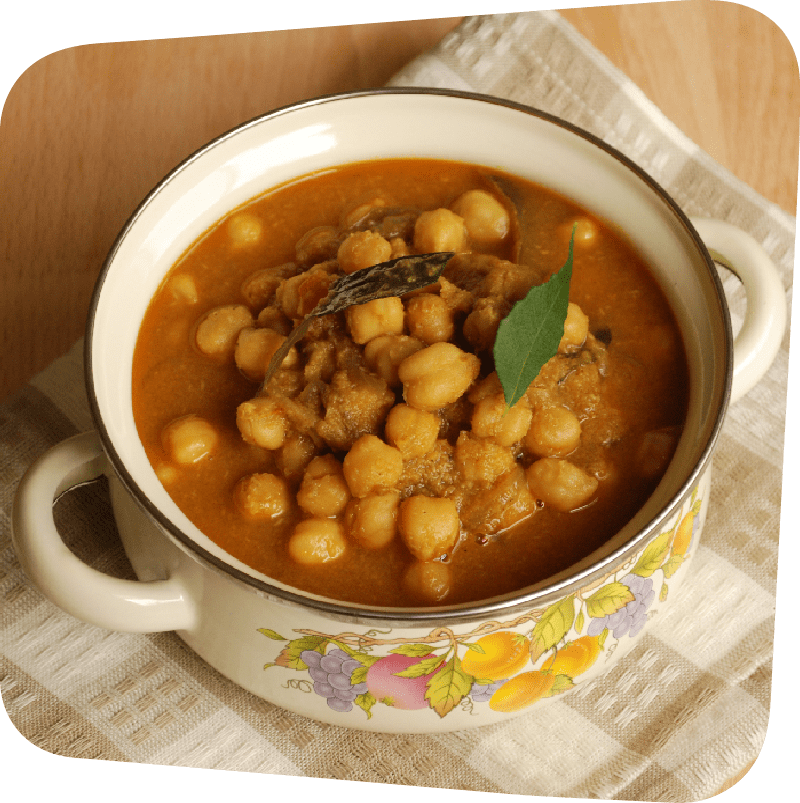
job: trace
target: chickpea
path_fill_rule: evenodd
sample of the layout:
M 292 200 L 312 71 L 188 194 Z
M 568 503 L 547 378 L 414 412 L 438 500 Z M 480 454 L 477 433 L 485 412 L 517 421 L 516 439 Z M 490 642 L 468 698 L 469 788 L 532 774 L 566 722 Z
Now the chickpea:
M 255 245 L 260 241 L 262 233 L 262 224 L 258 217 L 250 213 L 243 212 L 234 215 L 228 220 L 227 227 L 227 231 L 231 244 L 235 248 L 240 248 Z
M 398 375 L 403 385 L 403 393 L 406 403 L 418 409 L 432 411 L 457 401 L 477 377 L 480 369 L 480 359 L 475 355 L 463 351 L 451 343 L 435 343 L 407 357 L 399 366 Z
M 292 321 L 284 315 L 282 311 L 276 307 L 270 306 L 265 306 L 259 313 L 257 317 L 257 326 L 271 329 L 285 336 L 289 334 L 293 327 Z
M 286 436 L 283 444 L 275 455 L 276 465 L 287 479 L 294 480 L 302 476 L 307 465 L 315 455 L 316 449 L 314 442 L 310 437 L 298 432 L 289 432 Z
M 429 561 L 442 557 L 456 544 L 460 527 L 458 513 L 454 500 L 444 497 L 411 496 L 402 501 L 399 508 L 398 527 L 402 539 L 413 556 L 422 561 Z
M 312 458 L 305 471 L 302 483 L 297 494 L 297 501 L 300 507 L 307 513 L 315 517 L 322 518 L 335 516 L 344 510 L 350 497 L 350 491 L 344 478 L 341 464 L 332 454 Z
M 451 572 L 449 566 L 439 561 L 414 561 L 404 574 L 403 582 L 407 592 L 422 602 L 434 603 L 443 601 L 450 592 L 451 580 Z
M 570 302 L 568 306 L 567 314 L 564 325 L 564 334 L 561 339 L 558 348 L 558 352 L 564 352 L 582 346 L 588 336 L 589 330 L 589 320 L 578 305 Z
M 162 443 L 167 453 L 174 462 L 183 465 L 191 465 L 209 456 L 217 446 L 219 441 L 219 435 L 217 429 L 207 420 L 196 415 L 190 414 L 174 420 L 166 426 L 162 432 Z
M 406 307 L 406 321 L 410 335 L 417 338 L 427 344 L 448 341 L 452 338 L 454 331 L 453 312 L 444 299 L 431 293 L 423 293 L 408 300 Z
M 400 383 L 398 372 L 399 366 L 408 356 L 424 348 L 425 344 L 416 338 L 405 335 L 383 335 L 371 339 L 366 345 L 364 351 L 364 357 L 368 367 L 382 378 L 391 387 L 397 387 Z
M 335 276 L 323 267 L 315 266 L 307 271 L 283 280 L 276 290 L 275 297 L 275 303 L 280 310 L 288 319 L 303 319 L 328 293 L 331 285 L 335 280 Z
M 274 519 L 280 517 L 290 510 L 291 500 L 288 485 L 284 479 L 269 473 L 257 473 L 242 478 L 234 488 L 234 501 L 238 509 L 247 517 L 262 519 Z
M 391 244 L 378 233 L 370 231 L 358 231 L 347 236 L 342 242 L 337 251 L 337 259 L 343 272 L 349 274 L 361 269 L 369 268 L 376 264 L 390 260 L 392 253 Z
M 475 435 L 482 438 L 492 438 L 499 444 L 503 446 L 509 446 L 521 440 L 528 431 L 533 415 L 524 397 L 511 408 L 507 410 L 504 396 L 502 392 L 484 397 L 478 402 L 473 410 L 471 421 L 472 430 Z
M 490 396 L 499 395 L 503 395 L 503 387 L 495 370 L 477 382 L 471 387 L 467 396 L 468 400 L 474 404 L 478 404 L 481 400 Z
M 194 280 L 191 276 L 184 274 L 177 274 L 170 279 L 169 284 L 170 291 L 173 297 L 177 301 L 193 305 L 197 303 L 198 299 L 198 294 L 196 285 Z
M 454 459 L 456 466 L 466 482 L 478 484 L 487 487 L 492 485 L 497 478 L 510 471 L 516 466 L 516 461 L 511 449 L 506 446 L 502 446 L 490 439 L 478 438 L 466 432 L 462 432 L 456 442 Z
M 363 304 L 348 307 L 345 312 L 346 319 L 349 331 L 354 342 L 362 345 L 377 337 L 385 335 L 399 335 L 403 333 L 404 319 L 404 311 L 401 299 L 397 297 L 389 297 L 369 301 Z
M 195 334 L 195 341 L 198 348 L 201 352 L 209 356 L 218 357 L 228 356 L 233 354 L 238 336 L 242 329 L 253 326 L 253 318 L 248 307 L 241 305 L 224 305 L 213 309 L 203 316 L 198 324 Z
M 346 229 L 352 229 L 366 222 L 372 213 L 379 209 L 383 209 L 387 206 L 387 202 L 385 198 L 379 195 L 375 195 L 362 201 L 342 214 L 340 221 L 341 228 Z
M 254 328 L 248 327 L 240 331 L 236 344 L 234 354 L 235 363 L 244 376 L 254 381 L 263 380 L 267 368 L 272 357 L 285 340 L 284 336 L 273 330 L 265 328 Z M 282 362 L 280 367 L 293 368 L 298 364 L 297 348 L 293 346 Z
M 240 404 L 236 412 L 236 422 L 243 439 L 248 443 L 270 450 L 278 449 L 284 444 L 288 427 L 287 419 L 275 400 L 268 397 L 260 396 Z
M 401 237 L 394 237 L 390 239 L 391 252 L 390 259 L 396 259 L 407 256 L 411 253 L 408 243 Z
M 557 406 L 536 409 L 524 440 L 524 445 L 527 450 L 540 457 L 565 457 L 580 446 L 582 430 L 580 421 L 575 414 L 566 408 Z
M 488 246 L 500 244 L 508 235 L 510 230 L 510 216 L 503 204 L 489 192 L 475 189 L 463 193 L 451 206 L 452 211 L 463 218 L 468 235 L 473 242 L 481 246 Z
M 327 563 L 340 557 L 345 552 L 346 544 L 344 530 L 341 524 L 334 519 L 312 519 L 301 520 L 295 528 L 289 540 L 288 549 L 291 558 L 298 563 L 309 565 Z
M 399 492 L 391 491 L 386 493 L 374 494 L 358 499 L 351 499 L 347 506 L 346 513 L 347 528 L 349 533 L 359 544 L 369 549 L 380 549 L 386 547 L 394 538 L 397 531 L 397 522 L 399 502 Z
M 466 250 L 466 230 L 463 218 L 448 209 L 441 208 L 422 212 L 416 221 L 414 229 L 414 248 L 419 253 L 447 252 L 449 251 L 458 252 Z
M 282 282 L 284 277 L 273 268 L 263 268 L 249 275 L 242 284 L 241 289 L 242 295 L 249 305 L 256 308 L 265 306 L 273 300 L 278 285 Z
M 386 420 L 385 431 L 387 440 L 400 451 L 404 460 L 420 457 L 432 449 L 438 437 L 440 426 L 440 419 L 431 412 L 416 409 L 403 403 L 393 406 Z
M 180 472 L 172 465 L 164 463 L 154 467 L 155 473 L 161 484 L 165 486 L 173 484 L 179 480 L 180 476 Z
M 360 498 L 379 491 L 393 488 L 399 480 L 403 468 L 402 455 L 398 449 L 385 443 L 375 435 L 368 434 L 362 436 L 355 441 L 343 460 L 344 475 L 352 495 Z
M 533 463 L 526 471 L 526 477 L 531 495 L 557 510 L 563 512 L 575 510 L 587 504 L 599 485 L 598 480 L 566 460 L 554 458 L 543 458 Z

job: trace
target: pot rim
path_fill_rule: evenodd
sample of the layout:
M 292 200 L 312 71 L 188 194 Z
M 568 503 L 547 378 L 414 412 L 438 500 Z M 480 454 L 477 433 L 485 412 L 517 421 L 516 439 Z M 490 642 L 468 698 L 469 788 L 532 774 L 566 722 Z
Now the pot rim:
M 491 616 L 508 616 L 524 608 L 544 607 L 596 580 L 637 552 L 682 504 L 708 466 L 716 445 L 730 399 L 733 369 L 733 337 L 730 317 L 722 283 L 709 252 L 688 217 L 660 184 L 628 157 L 595 135 L 563 119 L 532 106 L 486 94 L 449 89 L 405 87 L 387 87 L 323 95 L 283 106 L 239 124 L 197 149 L 166 174 L 147 194 L 122 227 L 104 261 L 94 287 L 87 317 L 84 346 L 84 380 L 91 414 L 107 457 L 118 479 L 148 517 L 174 544 L 205 567 L 265 598 L 280 603 L 299 606 L 339 620 L 391 626 L 439 626 L 473 621 Z M 117 253 L 128 233 L 151 202 L 176 176 L 205 154 L 243 131 L 277 117 L 310 107 L 380 95 L 422 95 L 452 98 L 504 107 L 539 118 L 584 139 L 618 161 L 659 197 L 689 236 L 702 258 L 716 293 L 716 300 L 720 307 L 725 347 L 724 388 L 705 446 L 678 489 L 649 522 L 618 547 L 580 571 L 553 582 L 544 581 L 529 588 L 487 600 L 450 606 L 410 608 L 376 608 L 319 597 L 265 582 L 241 571 L 208 552 L 163 514 L 139 486 L 117 451 L 102 417 L 94 388 L 92 351 L 95 319 L 103 288 Z

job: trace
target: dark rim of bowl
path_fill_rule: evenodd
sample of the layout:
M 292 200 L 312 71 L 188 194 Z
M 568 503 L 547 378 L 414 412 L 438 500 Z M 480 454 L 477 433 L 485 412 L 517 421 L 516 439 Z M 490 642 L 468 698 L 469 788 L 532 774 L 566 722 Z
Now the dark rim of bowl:
M 130 216 L 116 238 L 103 264 L 92 294 L 87 320 L 84 348 L 84 373 L 89 406 L 105 452 L 120 481 L 147 515 L 170 540 L 204 566 L 229 579 L 239 581 L 261 597 L 310 609 L 339 620 L 396 626 L 440 626 L 444 624 L 473 621 L 491 616 L 507 615 L 535 605 L 543 607 L 591 582 L 637 551 L 689 495 L 710 461 L 730 399 L 732 376 L 732 329 L 723 287 L 708 250 L 686 215 L 668 193 L 648 174 L 626 156 L 593 134 L 551 114 L 527 105 L 489 95 L 445 89 L 396 87 L 372 89 L 326 95 L 283 106 L 238 125 L 204 145 L 173 168 L 147 195 Z M 239 570 L 204 549 L 165 516 L 139 487 L 117 452 L 101 416 L 94 388 L 92 368 L 92 347 L 95 318 L 105 280 L 117 253 L 128 232 L 155 196 L 178 174 L 204 154 L 240 132 L 265 121 L 304 108 L 378 95 L 422 95 L 446 97 L 505 107 L 539 118 L 575 134 L 613 157 L 631 171 L 667 205 L 692 239 L 703 258 L 714 288 L 724 330 L 726 357 L 724 388 L 711 432 L 699 458 L 675 494 L 648 523 L 621 546 L 579 572 L 549 585 L 536 584 L 530 588 L 482 601 L 451 606 L 410 608 L 376 608 L 312 596 L 265 582 Z

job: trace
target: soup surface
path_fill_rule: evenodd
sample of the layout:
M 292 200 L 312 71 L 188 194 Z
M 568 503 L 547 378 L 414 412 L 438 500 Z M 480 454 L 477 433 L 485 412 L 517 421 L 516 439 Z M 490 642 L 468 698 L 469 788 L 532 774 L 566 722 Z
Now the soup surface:
M 331 598 L 377 606 L 443 605 L 484 599 L 523 588 L 561 571 L 599 547 L 634 515 L 657 485 L 673 454 L 686 413 L 687 370 L 683 344 L 672 313 L 646 266 L 622 237 L 565 198 L 509 175 L 525 208 L 525 231 L 519 230 L 514 209 L 490 178 L 498 172 L 460 163 L 413 159 L 358 163 L 319 173 L 272 190 L 226 216 L 194 243 L 166 276 L 143 318 L 133 362 L 133 410 L 140 438 L 162 484 L 192 522 L 230 554 L 274 579 Z M 517 404 L 507 410 L 491 354 L 498 324 L 534 284 L 541 284 L 565 263 L 572 231 L 575 235 L 570 304 L 558 353 L 545 365 Z M 406 254 L 455 251 L 437 283 L 402 297 L 372 301 L 316 320 L 263 388 L 268 361 L 291 330 L 312 310 L 338 276 Z M 523 265 L 517 263 L 520 240 L 525 242 Z

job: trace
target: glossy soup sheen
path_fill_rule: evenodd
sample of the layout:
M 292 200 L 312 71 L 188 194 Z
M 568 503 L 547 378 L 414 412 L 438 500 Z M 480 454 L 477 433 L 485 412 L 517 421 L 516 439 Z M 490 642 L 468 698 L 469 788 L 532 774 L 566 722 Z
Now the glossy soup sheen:
M 260 393 L 258 373 L 244 376 L 230 349 L 217 357 L 197 348 L 198 321 L 221 305 L 247 305 L 254 321 L 280 279 L 269 282 L 262 298 L 253 290 L 246 300 L 242 286 L 255 272 L 274 267 L 287 277 L 310 270 L 318 260 L 327 271 L 348 228 L 380 228 L 385 208 L 396 211 L 413 249 L 413 227 L 420 210 L 448 208 L 468 190 L 487 187 L 488 169 L 458 163 L 423 160 L 394 160 L 355 164 L 319 173 L 274 189 L 233 212 L 197 240 L 172 269 L 153 298 L 142 323 L 133 361 L 133 408 L 138 431 L 149 458 L 170 495 L 197 527 L 237 559 L 288 585 L 336 599 L 376 606 L 442 605 L 481 600 L 523 588 L 564 569 L 596 549 L 632 517 L 655 488 L 671 456 L 686 413 L 687 368 L 682 341 L 670 309 L 644 264 L 623 238 L 561 196 L 515 178 L 527 208 L 533 210 L 525 240 L 534 243 L 529 284 L 541 281 L 564 264 L 572 225 L 577 222 L 570 300 L 588 316 L 589 338 L 542 370 L 555 375 L 524 399 L 526 422 L 540 407 L 568 407 L 581 426 L 580 443 L 563 457 L 597 485 L 587 500 L 566 512 L 543 500 L 533 486 L 498 497 L 511 453 L 517 479 L 542 457 L 523 437 L 501 448 L 487 432 L 469 434 L 480 397 L 497 390 L 490 345 L 478 346 L 479 374 L 459 400 L 432 414 L 442 420 L 436 453 L 449 467 L 448 479 L 415 486 L 406 478 L 389 489 L 395 500 L 416 494 L 453 496 L 461 516 L 456 544 L 422 558 L 397 531 L 382 548 L 368 547 L 348 531 L 350 511 L 339 510 L 332 518 L 344 535 L 342 554 L 322 563 L 296 562 L 288 545 L 299 520 L 326 517 L 308 513 L 295 500 L 305 471 L 278 450 L 246 442 L 237 424 L 237 409 Z M 493 254 L 489 257 L 462 256 L 445 269 L 449 290 L 458 293 L 475 258 L 507 270 L 515 239 L 513 231 L 484 245 L 469 239 L 466 248 Z M 172 421 L 199 415 L 214 432 L 213 447 L 178 459 L 166 433 Z M 244 513 L 235 489 L 242 478 L 255 474 L 280 476 L 285 499 L 263 505 L 260 515 Z M 346 443 L 292 435 L 296 443 L 316 442 L 314 455 L 333 454 L 337 472 L 357 430 Z M 510 528 L 484 517 L 478 502 L 512 510 L 517 502 L 521 519 Z M 300 345 L 298 360 L 284 372 L 285 393 L 297 395 L 309 347 Z M 473 447 L 475 479 L 466 482 L 453 467 L 456 448 Z M 446 578 L 421 591 L 408 570 L 424 564 Z M 466 309 L 454 311 L 452 341 L 466 353 L 475 350 L 464 336 Z M 340 359 L 358 361 L 360 375 L 377 373 L 361 358 L 368 344 L 349 345 Z M 390 405 L 403 403 L 404 386 L 376 379 Z M 297 241 L 321 226 L 320 255 L 307 243 L 298 265 Z M 386 444 L 385 405 L 370 431 Z M 320 383 L 323 417 L 332 379 L 329 371 Z M 336 331 L 346 333 L 350 321 L 340 312 Z M 284 332 L 300 318 L 296 308 L 293 321 L 280 315 Z M 270 312 L 259 324 L 282 328 Z M 402 334 L 407 338 L 412 320 L 408 311 Z M 505 468 L 490 468 L 496 452 Z M 425 289 L 428 300 L 439 288 Z M 373 215 L 358 222 L 364 209 Z

